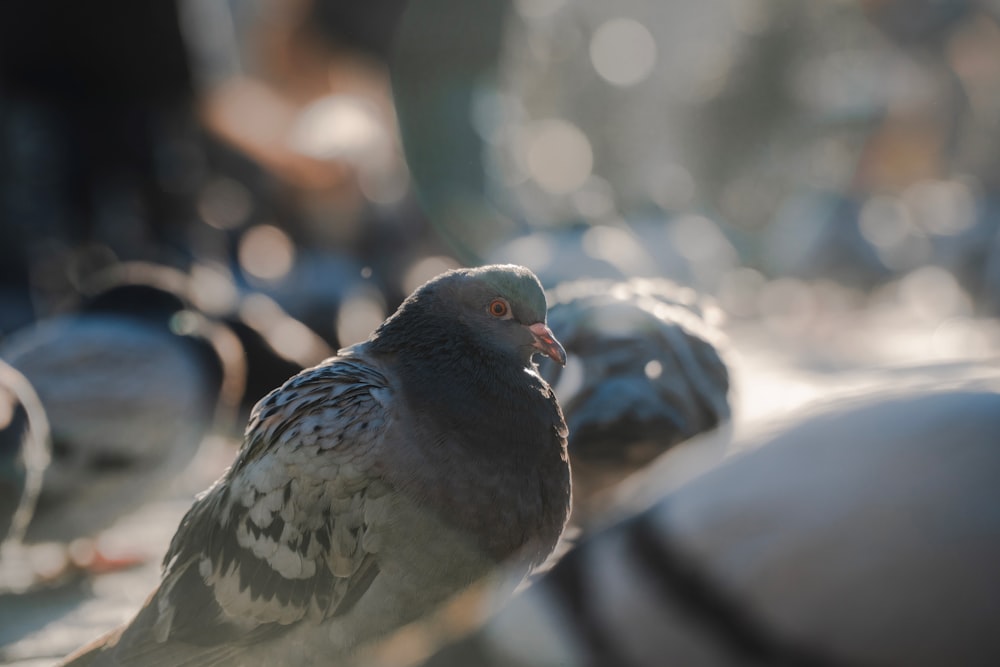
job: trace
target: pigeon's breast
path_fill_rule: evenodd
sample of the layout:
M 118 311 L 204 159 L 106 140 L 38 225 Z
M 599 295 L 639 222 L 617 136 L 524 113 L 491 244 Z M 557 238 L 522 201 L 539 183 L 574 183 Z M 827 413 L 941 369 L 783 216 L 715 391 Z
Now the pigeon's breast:
M 423 396 L 399 423 L 411 445 L 399 453 L 407 460 L 393 468 L 401 478 L 392 482 L 422 508 L 470 543 L 493 565 L 521 554 L 533 563 L 541 561 L 553 549 L 568 516 L 570 495 L 569 467 L 565 449 L 565 425 L 554 397 L 543 382 L 526 383 L 514 387 L 492 386 L 489 396 L 477 397 L 471 388 L 460 400 L 461 410 L 452 409 L 458 398 Z

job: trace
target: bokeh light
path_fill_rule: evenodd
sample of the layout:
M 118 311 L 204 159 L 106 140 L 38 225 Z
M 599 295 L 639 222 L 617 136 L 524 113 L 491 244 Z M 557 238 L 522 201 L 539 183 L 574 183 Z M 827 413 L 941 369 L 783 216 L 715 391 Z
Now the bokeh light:
M 864 206 L 860 214 L 859 223 L 860 230 L 865 239 L 881 250 L 891 248 L 901 245 L 913 232 L 912 223 L 907 211 L 900 202 L 892 198 L 882 196 L 871 198 Z
M 915 183 L 907 188 L 901 195 L 901 200 L 913 220 L 929 233 L 946 236 L 959 234 L 971 228 L 975 223 L 976 217 L 975 202 L 972 191 L 966 184 L 956 181 L 937 181 L 923 180 Z
M 193 296 L 194 303 L 199 309 L 208 314 L 215 315 L 231 312 L 238 300 L 238 291 L 229 272 L 220 266 L 199 263 L 192 266 L 190 273 L 191 292 Z
M 249 294 L 241 301 L 238 312 L 241 318 L 259 331 L 264 332 L 268 341 L 278 353 L 290 360 L 321 358 L 324 351 L 320 348 L 318 336 L 301 322 L 286 315 L 277 303 L 263 294 Z
M 503 247 L 501 256 L 497 261 L 520 264 L 530 268 L 537 272 L 546 269 L 554 259 L 555 245 L 554 241 L 542 235 L 534 235 L 514 239 Z
M 272 225 L 257 225 L 247 230 L 240 239 L 238 254 L 240 265 L 249 274 L 264 281 L 277 281 L 289 273 L 295 260 L 295 250 L 293 242 L 286 232 Z
M 629 86 L 637 84 L 648 77 L 656 64 L 657 54 L 656 42 L 649 29 L 634 19 L 626 18 L 617 18 L 605 22 L 596 29 L 592 37 L 589 48 L 590 58 L 597 73 L 608 82 L 618 86 Z
M 681 165 L 674 163 L 666 162 L 658 165 L 646 175 L 649 199 L 666 210 L 684 210 L 690 205 L 696 193 L 696 184 L 690 171 Z
M 459 268 L 459 263 L 451 257 L 445 256 L 428 256 L 418 260 L 407 269 L 404 275 L 402 288 L 404 293 L 410 293 L 432 278 L 448 270 Z
M 246 187 L 234 179 L 226 178 L 218 178 L 204 187 L 199 195 L 198 202 L 198 212 L 206 222 L 216 228 L 226 230 L 240 227 L 249 217 L 252 210 L 252 198 Z
M 926 322 L 937 323 L 950 317 L 971 315 L 972 310 L 971 303 L 967 295 L 953 275 L 942 268 L 934 266 L 924 266 L 909 273 L 900 281 L 899 290 L 902 301 L 914 315 Z
M 585 218 L 593 220 L 607 219 L 615 210 L 614 190 L 605 179 L 592 175 L 580 188 L 571 194 L 570 199 L 575 210 Z
M 605 261 L 618 269 L 624 275 L 648 275 L 654 271 L 652 260 L 641 244 L 634 236 L 624 229 L 608 225 L 595 225 L 584 232 L 582 240 L 582 248 L 591 257 Z
M 522 144 L 521 153 L 527 172 L 541 188 L 552 194 L 566 194 L 580 188 L 590 175 L 593 167 L 593 153 L 590 141 L 580 129 L 568 121 L 561 119 L 549 119 L 528 124 L 522 130 Z
M 314 101 L 300 113 L 289 138 L 290 147 L 302 154 L 321 160 L 345 159 L 352 162 L 365 161 L 381 157 L 388 148 L 389 141 L 385 127 L 378 117 L 378 110 L 365 100 L 350 95 L 330 95 Z
M 384 299 L 377 289 L 368 285 L 361 285 L 353 289 L 347 294 L 336 317 L 336 332 L 340 345 L 347 346 L 363 341 L 380 325 L 387 315 Z
M 721 232 L 718 226 L 706 217 L 697 215 L 685 215 L 673 221 L 670 230 L 670 238 L 674 246 L 681 255 L 694 262 L 718 261 L 728 257 L 735 257 L 735 252 L 731 245 Z
M 408 193 L 410 183 L 409 174 L 400 160 L 392 160 L 388 164 L 361 168 L 359 176 L 358 185 L 361 192 L 370 202 L 383 206 L 390 206 L 400 203 Z

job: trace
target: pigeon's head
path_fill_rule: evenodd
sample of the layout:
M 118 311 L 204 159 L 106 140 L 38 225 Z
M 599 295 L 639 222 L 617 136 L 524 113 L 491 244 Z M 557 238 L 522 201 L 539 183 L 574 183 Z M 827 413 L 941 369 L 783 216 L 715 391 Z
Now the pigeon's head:
M 446 295 L 450 292 L 459 319 L 477 329 L 486 341 L 494 345 L 516 349 L 527 362 L 538 351 L 564 366 L 566 361 L 566 352 L 546 324 L 546 298 L 542 287 L 536 276 L 529 269 L 515 265 L 490 265 L 444 275 L 442 279 L 450 289 L 443 290 Z
M 516 356 L 527 365 L 534 354 L 541 353 L 564 365 L 566 360 L 565 351 L 546 324 L 546 301 L 544 292 L 536 276 L 529 269 L 514 265 L 491 265 L 475 268 L 449 271 L 429 281 L 411 295 L 392 319 L 418 313 L 446 329 L 446 336 L 472 336 L 477 344 Z

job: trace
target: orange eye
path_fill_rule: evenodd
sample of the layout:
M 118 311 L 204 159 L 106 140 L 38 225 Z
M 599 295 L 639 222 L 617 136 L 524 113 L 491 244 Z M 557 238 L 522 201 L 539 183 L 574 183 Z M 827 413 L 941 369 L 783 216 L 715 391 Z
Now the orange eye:
M 507 315 L 509 311 L 509 306 L 505 300 L 498 298 L 490 302 L 488 309 L 489 313 L 494 316 L 499 318 Z

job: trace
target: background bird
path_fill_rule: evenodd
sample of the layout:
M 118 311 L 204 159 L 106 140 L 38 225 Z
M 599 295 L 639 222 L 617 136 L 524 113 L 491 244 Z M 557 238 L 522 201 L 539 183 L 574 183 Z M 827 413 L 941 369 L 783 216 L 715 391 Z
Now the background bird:
M 246 361 L 245 389 L 239 402 L 238 423 L 245 424 L 257 402 L 286 379 L 332 355 L 333 351 L 320 336 L 302 322 L 286 313 L 278 303 L 262 293 L 249 293 L 239 298 L 235 307 L 219 315 L 219 319 L 236 337 Z
M 423 667 L 581 665 L 907 665 L 993 665 L 1000 648 L 994 622 L 1000 612 L 1000 517 L 996 476 L 1000 461 L 996 438 L 1000 422 L 1000 397 L 992 382 L 960 389 L 856 398 L 818 413 L 764 442 L 741 443 L 752 449 L 676 490 L 650 508 L 602 532 L 567 557 L 480 632 L 436 654 Z
M 25 541 L 68 542 L 79 537 L 93 537 L 174 476 L 191 460 L 221 408 L 233 415 L 243 384 L 242 355 L 235 337 L 190 308 L 183 292 L 174 282 L 177 272 L 148 265 L 120 266 L 113 276 L 95 277 L 93 290 L 86 290 L 78 307 L 10 335 L 0 343 L 0 356 L 25 375 L 35 388 L 49 418 L 52 431 L 52 463 L 47 467 L 34 518 L 26 530 Z
M 0 544 L 9 538 L 15 541 L 19 539 L 32 515 L 41 485 L 43 472 L 49 460 L 49 441 L 48 424 L 44 410 L 34 390 L 24 376 L 7 364 L 0 360 Z
M 550 362 L 540 364 L 540 372 L 553 387 L 566 416 L 569 432 L 569 448 L 574 477 L 574 523 L 585 523 L 606 504 L 605 491 L 677 443 L 714 428 L 730 417 L 728 369 L 721 352 L 722 336 L 712 320 L 717 311 L 694 292 L 664 279 L 633 278 L 627 281 L 585 280 L 565 282 L 550 291 L 549 325 L 570 354 L 565 368 Z
M 194 505 L 183 519 L 165 558 L 161 584 L 131 623 L 68 658 L 71 665 L 258 665 L 331 663 L 355 646 L 408 623 L 506 561 L 522 576 L 546 558 L 556 543 L 570 511 L 570 484 L 563 417 L 555 398 L 530 361 L 537 352 L 565 362 L 565 352 L 545 324 L 545 295 L 531 271 L 513 265 L 447 272 L 422 286 L 367 340 L 294 377 L 263 400 L 254 410 L 238 460 Z

